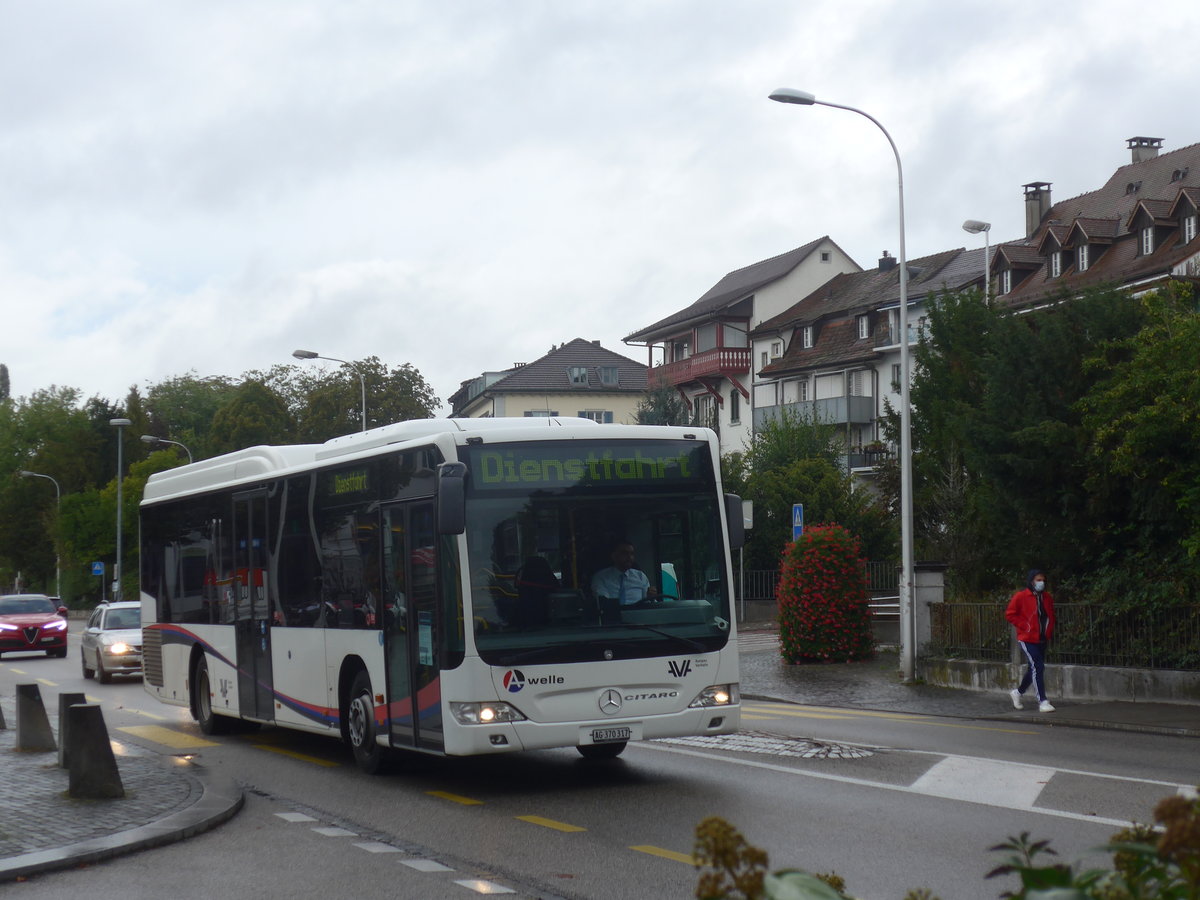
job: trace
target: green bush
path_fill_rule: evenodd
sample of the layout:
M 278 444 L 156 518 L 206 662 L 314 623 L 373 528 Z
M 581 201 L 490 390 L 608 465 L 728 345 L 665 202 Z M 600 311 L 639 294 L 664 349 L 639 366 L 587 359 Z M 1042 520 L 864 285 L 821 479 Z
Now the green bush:
M 874 653 L 875 644 L 868 598 L 868 576 L 859 540 L 842 526 L 831 524 L 807 527 L 799 540 L 787 545 L 783 554 L 778 594 L 781 652 L 786 662 L 828 661 L 839 662 L 870 658 Z

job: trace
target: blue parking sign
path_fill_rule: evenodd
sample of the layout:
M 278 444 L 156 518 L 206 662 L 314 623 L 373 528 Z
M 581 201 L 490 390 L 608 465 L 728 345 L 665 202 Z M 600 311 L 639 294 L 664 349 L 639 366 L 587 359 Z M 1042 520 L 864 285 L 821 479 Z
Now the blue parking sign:
M 803 504 L 798 503 L 793 505 L 793 511 L 792 515 L 793 541 L 798 540 L 801 536 L 803 532 L 804 520 L 804 509 Z
M 93 562 L 91 566 L 91 575 L 103 576 L 104 574 L 105 565 L 103 561 L 99 561 L 97 562 Z

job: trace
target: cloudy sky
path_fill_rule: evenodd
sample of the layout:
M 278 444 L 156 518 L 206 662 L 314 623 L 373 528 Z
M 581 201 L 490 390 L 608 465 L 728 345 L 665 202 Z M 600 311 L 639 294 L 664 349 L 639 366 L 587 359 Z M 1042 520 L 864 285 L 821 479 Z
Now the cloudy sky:
M 293 348 L 415 366 L 444 401 L 466 378 L 541 356 L 553 345 L 581 336 L 645 362 L 646 350 L 622 345 L 621 337 L 693 302 L 725 273 L 828 234 L 864 267 L 898 246 L 895 164 L 883 135 L 865 118 L 837 110 L 771 104 L 766 95 L 784 85 L 869 111 L 891 132 L 903 160 L 909 257 L 983 243 L 959 227 L 967 217 L 991 221 L 993 242 L 1023 235 L 1022 183 L 1052 181 L 1055 201 L 1093 189 L 1129 160 L 1128 136 L 1162 137 L 1166 151 L 1200 140 L 1190 109 L 1199 67 L 1178 41 L 1200 32 L 1200 3 L 1168 0 L 1143 8 L 1109 0 L 1061 3 L 897 0 L 324 0 L 63 0 L 51 3 L 0 0 L 0 354 L 17 397 L 57 384 L 119 401 L 129 389 L 185 373 L 232 376 L 290 360 Z

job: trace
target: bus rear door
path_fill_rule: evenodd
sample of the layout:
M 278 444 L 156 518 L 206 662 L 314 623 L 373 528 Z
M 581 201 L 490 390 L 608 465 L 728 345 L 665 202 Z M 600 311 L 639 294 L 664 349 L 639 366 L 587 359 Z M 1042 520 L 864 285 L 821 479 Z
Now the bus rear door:
M 265 490 L 234 495 L 234 592 L 239 706 L 242 715 L 261 720 L 273 720 L 273 681 L 271 661 L 270 605 L 268 595 L 266 556 L 268 544 L 267 497 Z

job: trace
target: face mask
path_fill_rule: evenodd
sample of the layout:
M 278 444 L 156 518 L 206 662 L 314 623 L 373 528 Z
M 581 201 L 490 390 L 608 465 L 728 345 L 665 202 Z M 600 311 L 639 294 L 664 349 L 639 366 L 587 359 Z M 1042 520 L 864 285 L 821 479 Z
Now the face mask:
M 1045 587 L 1045 582 L 1042 580 L 1038 580 L 1033 583 L 1033 587 L 1036 592 L 1042 592 Z

